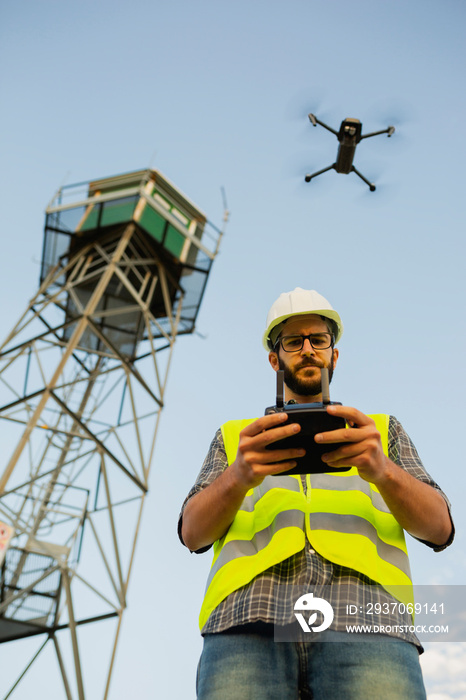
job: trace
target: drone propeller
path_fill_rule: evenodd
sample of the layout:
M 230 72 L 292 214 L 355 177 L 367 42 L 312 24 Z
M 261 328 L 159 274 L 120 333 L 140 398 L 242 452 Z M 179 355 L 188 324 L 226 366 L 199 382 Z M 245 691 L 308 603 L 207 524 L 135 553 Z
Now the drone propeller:
M 393 141 L 390 145 L 390 151 L 394 151 L 406 148 L 406 135 L 417 120 L 417 110 L 413 105 L 395 98 L 385 98 L 368 105 L 365 115 L 365 130 L 368 130 L 379 125 L 395 125 L 396 131 Z
M 412 105 L 408 105 L 406 101 L 401 101 L 396 98 L 383 98 L 367 106 L 367 116 L 375 123 L 386 123 L 393 124 L 400 128 L 408 124 L 416 119 L 415 110 Z
M 291 96 L 286 105 L 285 110 L 285 118 L 294 121 L 302 122 L 306 120 L 309 112 L 319 115 L 322 119 L 332 119 L 332 113 L 326 104 L 325 89 L 317 86 L 311 86 L 308 88 L 300 91 Z

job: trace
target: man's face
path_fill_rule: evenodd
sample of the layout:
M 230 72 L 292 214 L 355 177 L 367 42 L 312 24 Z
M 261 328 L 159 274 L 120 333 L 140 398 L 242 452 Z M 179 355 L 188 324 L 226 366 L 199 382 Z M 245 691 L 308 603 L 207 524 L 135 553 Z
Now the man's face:
M 312 347 L 308 339 L 305 339 L 302 350 L 295 352 L 284 352 L 281 346 L 276 346 L 276 351 L 269 352 L 269 360 L 275 371 L 282 369 L 285 374 L 285 384 L 287 388 L 287 400 L 294 399 L 299 402 L 316 401 L 321 399 L 321 378 L 320 369 L 327 367 L 330 381 L 338 358 L 338 350 L 331 347 L 324 350 L 317 350 Z M 280 337 L 287 335 L 308 335 L 314 333 L 329 332 L 327 325 L 318 315 L 304 315 L 291 318 L 285 325 L 280 333 Z

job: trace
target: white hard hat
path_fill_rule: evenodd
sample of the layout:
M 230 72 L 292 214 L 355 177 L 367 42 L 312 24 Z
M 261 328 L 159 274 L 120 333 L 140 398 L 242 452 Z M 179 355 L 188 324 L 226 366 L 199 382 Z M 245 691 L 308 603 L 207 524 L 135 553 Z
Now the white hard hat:
M 343 332 L 343 325 L 339 315 L 325 298 L 314 290 L 306 290 L 299 287 L 290 292 L 282 293 L 269 310 L 266 323 L 266 330 L 263 337 L 263 345 L 268 350 L 272 350 L 279 332 L 279 326 L 292 316 L 308 314 L 316 314 L 328 318 L 332 321 L 335 328 L 335 342 L 338 342 Z

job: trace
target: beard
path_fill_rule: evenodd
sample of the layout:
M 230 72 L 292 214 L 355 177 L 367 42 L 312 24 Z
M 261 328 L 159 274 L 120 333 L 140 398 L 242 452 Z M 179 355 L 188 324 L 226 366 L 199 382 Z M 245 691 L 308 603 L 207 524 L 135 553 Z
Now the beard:
M 313 397 L 321 394 L 322 390 L 320 372 L 317 377 L 309 377 L 297 376 L 297 372 L 303 367 L 313 367 L 324 368 L 326 365 L 322 362 L 312 361 L 306 360 L 296 367 L 292 369 L 286 365 L 281 357 L 278 358 L 279 369 L 284 371 L 284 381 L 286 386 L 295 394 L 299 396 L 309 396 Z M 332 355 L 329 363 L 327 367 L 329 376 L 329 384 L 333 375 L 333 348 Z

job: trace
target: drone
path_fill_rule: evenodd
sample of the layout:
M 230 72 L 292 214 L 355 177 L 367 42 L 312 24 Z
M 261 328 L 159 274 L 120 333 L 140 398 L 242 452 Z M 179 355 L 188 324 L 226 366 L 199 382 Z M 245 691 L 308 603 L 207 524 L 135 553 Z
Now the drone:
M 340 128 L 338 132 L 317 118 L 314 114 L 310 113 L 308 116 L 311 123 L 315 126 L 320 125 L 337 136 L 340 145 L 339 145 L 336 162 L 329 166 L 312 174 L 305 174 L 305 181 L 309 182 L 314 178 L 332 169 L 336 170 L 337 173 L 347 174 L 354 172 L 368 185 L 371 192 L 376 191 L 376 186 L 372 183 L 357 170 L 353 163 L 355 153 L 357 144 L 363 139 L 386 133 L 390 138 L 395 131 L 395 126 L 390 126 L 386 129 L 362 135 L 362 124 L 358 119 L 352 118 L 347 118 L 342 121 Z

